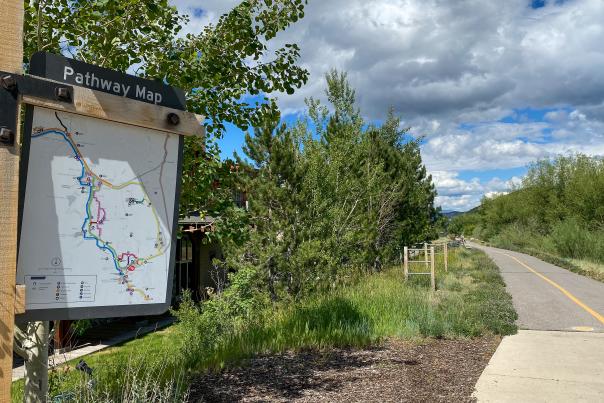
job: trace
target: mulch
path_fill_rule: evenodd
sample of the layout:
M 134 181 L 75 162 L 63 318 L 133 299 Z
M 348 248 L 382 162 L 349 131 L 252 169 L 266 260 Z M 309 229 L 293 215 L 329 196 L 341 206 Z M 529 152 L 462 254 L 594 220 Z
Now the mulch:
M 452 340 L 432 339 L 418 343 L 392 340 L 379 347 L 360 350 L 338 349 L 320 352 L 309 351 L 258 357 L 247 361 L 239 367 L 225 370 L 220 373 L 210 373 L 197 378 L 191 387 L 189 402 L 318 402 L 464 402 L 473 401 L 471 396 L 476 382 L 500 342 L 500 337 L 489 336 L 464 340 Z

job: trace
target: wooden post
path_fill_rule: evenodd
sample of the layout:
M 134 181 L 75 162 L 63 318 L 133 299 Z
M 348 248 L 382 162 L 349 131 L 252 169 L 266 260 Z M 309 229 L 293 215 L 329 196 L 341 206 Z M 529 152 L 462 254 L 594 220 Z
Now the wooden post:
M 63 353 L 69 351 L 70 347 L 70 338 L 71 336 L 70 331 L 72 320 L 59 320 L 54 323 L 55 327 L 53 344 L 54 348 L 53 351 L 56 353 Z
M 405 281 L 409 280 L 408 279 L 408 248 L 406 245 L 404 248 L 404 273 Z
M 427 243 L 424 243 L 424 256 L 425 266 L 427 270 L 429 266 L 428 265 L 429 257 L 428 252 L 428 248 Z
M 15 304 L 17 244 L 19 170 L 19 146 L 20 136 L 18 124 L 14 136 L 15 140 L 13 145 L 0 147 L 0 302 L 0 402 L 11 402 L 12 363 L 14 328 Z M 22 74 L 23 64 L 23 27 L 24 5 L 23 0 L 3 0 L 0 9 L 0 70 L 17 74 Z
M 436 290 L 435 283 L 435 251 L 433 246 L 430 247 L 431 263 L 430 261 L 431 269 L 431 282 L 432 290 L 434 291 Z
M 446 272 L 448 272 L 448 245 L 446 241 L 443 248 L 444 248 L 443 255 L 444 253 L 444 267 Z
M 403 269 L 404 272 L 404 267 L 402 251 L 400 249 L 399 252 L 399 263 L 401 264 L 401 268 Z

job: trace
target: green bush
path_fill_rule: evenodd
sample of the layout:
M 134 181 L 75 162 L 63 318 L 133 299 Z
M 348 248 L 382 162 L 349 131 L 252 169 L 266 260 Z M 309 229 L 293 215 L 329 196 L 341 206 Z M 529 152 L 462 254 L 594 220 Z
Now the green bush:
M 84 319 L 82 320 L 78 320 L 74 321 L 71 325 L 71 331 L 74 335 L 78 336 L 82 336 L 86 333 L 85 332 L 92 328 L 92 320 L 88 319 Z
M 580 223 L 576 218 L 571 217 L 557 223 L 553 226 L 551 234 L 549 236 L 557 252 L 564 257 L 575 258 L 584 258 L 590 256 L 590 249 L 596 245 L 592 244 L 594 240 L 591 234 L 586 228 L 584 223 Z

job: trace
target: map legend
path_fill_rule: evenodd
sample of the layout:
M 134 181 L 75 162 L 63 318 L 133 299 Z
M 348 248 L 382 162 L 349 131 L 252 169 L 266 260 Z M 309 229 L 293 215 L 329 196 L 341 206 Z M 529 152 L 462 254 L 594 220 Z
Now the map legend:
M 91 275 L 42 275 L 38 276 L 25 276 L 26 287 L 28 291 L 26 295 L 28 304 L 53 304 L 86 303 L 95 302 L 97 276 Z

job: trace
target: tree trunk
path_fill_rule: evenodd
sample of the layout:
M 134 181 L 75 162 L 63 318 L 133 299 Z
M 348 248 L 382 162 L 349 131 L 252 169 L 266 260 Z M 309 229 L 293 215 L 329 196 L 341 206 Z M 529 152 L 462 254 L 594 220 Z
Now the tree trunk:
M 39 322 L 28 322 L 26 329 L 26 339 L 23 344 L 23 348 L 28 351 L 29 359 L 25 361 L 25 375 L 24 398 L 24 403 L 46 403 L 48 392 L 48 354 L 49 332 L 49 321 L 41 321 Z

